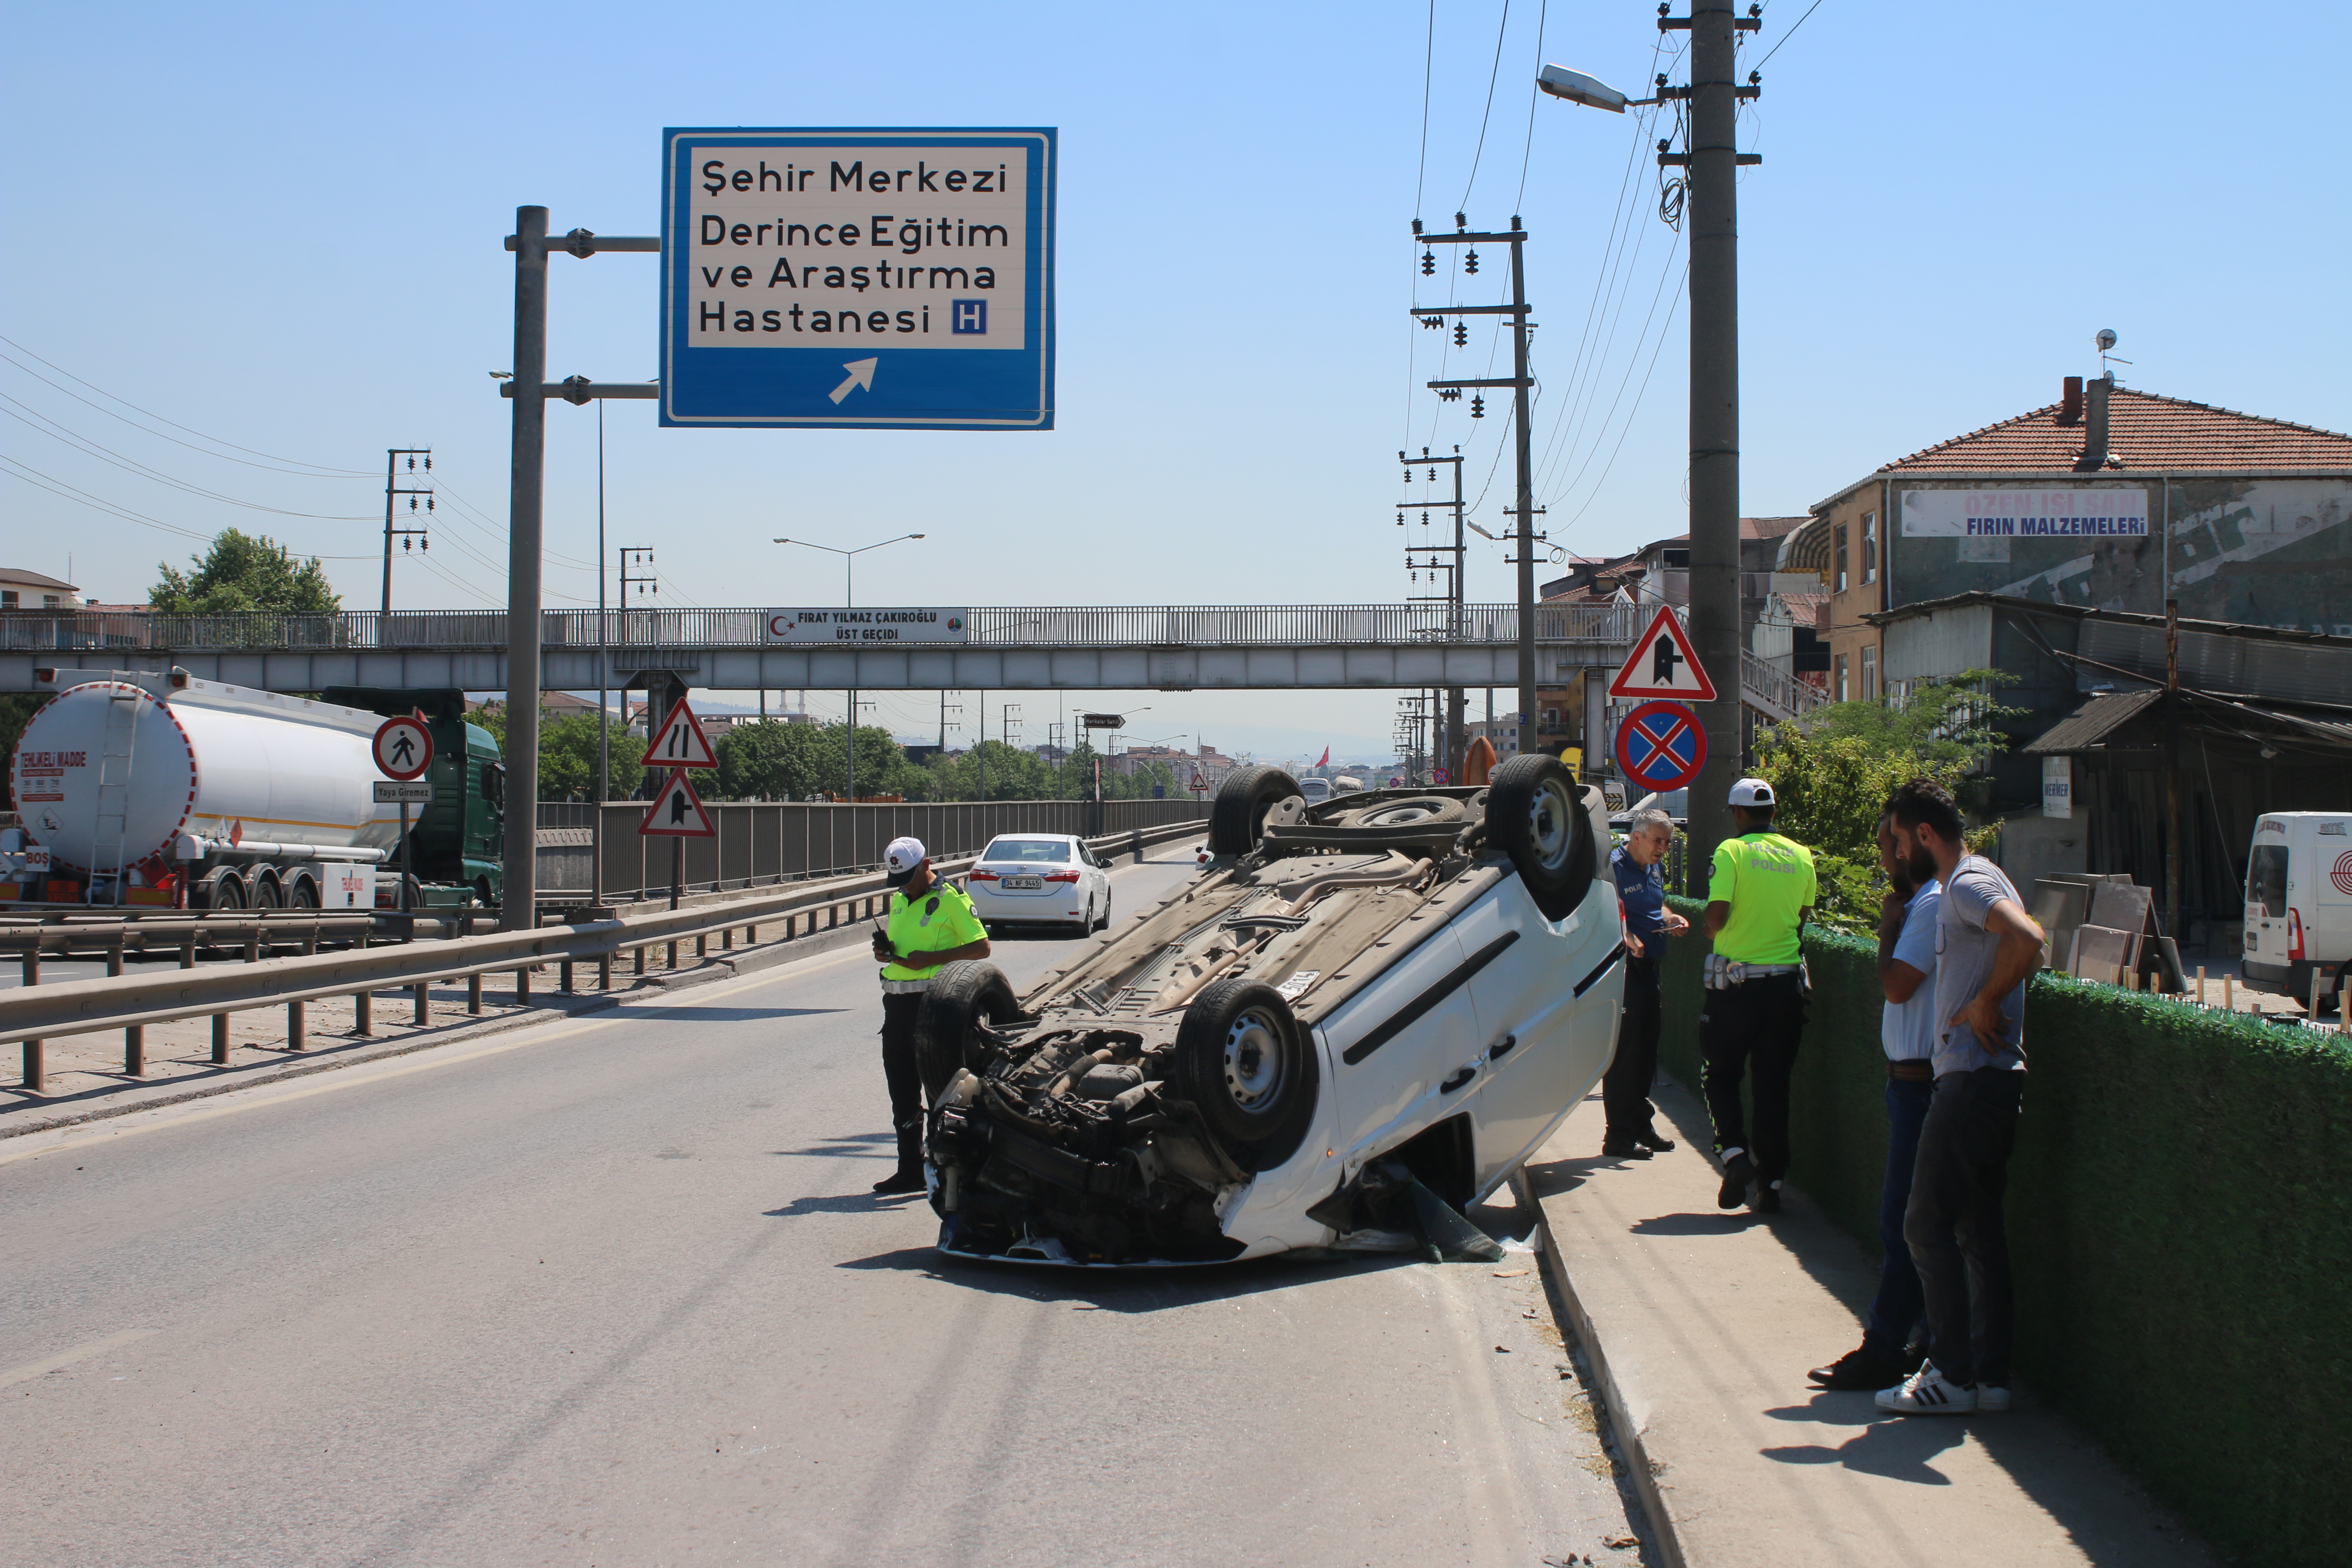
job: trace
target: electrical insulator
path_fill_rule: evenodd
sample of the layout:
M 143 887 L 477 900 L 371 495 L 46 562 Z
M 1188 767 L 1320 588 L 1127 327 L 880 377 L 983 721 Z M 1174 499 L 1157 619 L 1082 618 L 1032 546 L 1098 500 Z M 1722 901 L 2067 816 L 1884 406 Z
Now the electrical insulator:
M 1456 387 L 1445 387 L 1438 389 L 1441 401 L 1450 402 L 1458 401 L 1460 397 L 1460 389 Z
M 1397 514 L 1396 523 L 1400 527 L 1404 526 L 1405 520 L 1403 512 L 1401 510 Z
M 421 540 L 420 548 L 425 552 L 429 552 L 430 542 L 428 534 Z
M 1430 524 L 1430 517 L 1428 512 L 1425 509 L 1422 514 L 1421 520 L 1423 526 L 1426 527 Z
M 1466 323 L 1456 322 L 1454 332 L 1454 342 L 1456 347 L 1466 346 L 1467 339 L 1467 331 Z
M 407 459 L 406 467 L 410 471 L 414 471 L 417 466 L 415 456 L 410 456 Z
M 425 510 L 429 512 L 434 511 L 436 502 L 435 498 L 428 495 L 425 499 Z
M 1428 470 L 1427 477 L 1428 480 L 1432 482 L 1435 482 L 1437 476 L 1436 471 L 1433 467 Z
M 409 504 L 413 512 L 418 509 L 418 498 L 412 495 L 409 499 Z
M 1478 256 L 1474 247 L 1465 251 L 1464 270 L 1467 274 L 1475 275 L 1478 270 Z
M 1476 395 L 1472 398 L 1472 418 L 1484 418 L 1484 402 L 1483 395 Z
M 1436 269 L 1433 252 L 1425 248 L 1421 266 L 1423 275 L 1427 276 L 1433 275 Z
M 425 457 L 425 467 L 427 471 L 430 471 L 432 468 L 432 460 L 430 456 Z
M 414 547 L 414 540 L 404 537 L 403 542 L 403 547 L 404 552 L 412 552 Z

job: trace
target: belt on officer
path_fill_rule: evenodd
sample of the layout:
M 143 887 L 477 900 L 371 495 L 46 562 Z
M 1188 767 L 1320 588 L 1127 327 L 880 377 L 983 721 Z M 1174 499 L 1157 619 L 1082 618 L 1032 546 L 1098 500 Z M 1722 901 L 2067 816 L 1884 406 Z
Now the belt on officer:
M 1707 989 L 1727 989 L 1751 980 L 1803 974 L 1803 963 L 1785 964 L 1757 964 L 1726 959 L 1711 953 L 1706 962 L 1705 981 Z
M 1923 1058 L 1891 1059 L 1886 1063 L 1890 1080 L 1926 1082 L 1932 1082 L 1934 1078 L 1932 1059 Z
M 927 992 L 931 983 L 929 979 L 900 980 L 883 978 L 880 983 L 884 993 L 895 994 L 919 994 Z

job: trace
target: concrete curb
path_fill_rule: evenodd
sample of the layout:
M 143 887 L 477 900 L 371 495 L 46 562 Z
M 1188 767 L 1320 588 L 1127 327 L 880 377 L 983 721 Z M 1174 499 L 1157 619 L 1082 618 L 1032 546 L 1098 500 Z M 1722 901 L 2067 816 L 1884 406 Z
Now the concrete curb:
M 1638 1426 L 1611 1364 L 1607 1350 L 1583 1301 L 1580 1299 L 1573 1274 L 1553 1232 L 1542 1204 L 1523 1167 L 1512 1173 L 1511 1184 L 1518 1201 L 1534 1211 L 1545 1257 L 1551 1268 L 1576 1335 L 1599 1387 L 1611 1419 L 1612 1435 L 1643 1504 L 1664 1568 L 1690 1568 L 1675 1521 Z
M 550 994 L 551 1000 L 510 1016 L 428 1035 L 341 1049 L 333 1055 L 248 1070 L 153 1093 L 141 1093 L 141 1085 L 125 1084 L 121 1100 L 37 1120 L 0 1121 L 0 1142 L 361 1065 L 455 1044 L 465 1043 L 557 1019 L 585 1016 L 622 1007 L 634 1001 L 656 1001 L 675 993 L 832 953 L 862 941 L 866 928 L 854 922 L 805 937 L 712 957 L 691 970 L 649 974 L 628 988 L 609 993 Z

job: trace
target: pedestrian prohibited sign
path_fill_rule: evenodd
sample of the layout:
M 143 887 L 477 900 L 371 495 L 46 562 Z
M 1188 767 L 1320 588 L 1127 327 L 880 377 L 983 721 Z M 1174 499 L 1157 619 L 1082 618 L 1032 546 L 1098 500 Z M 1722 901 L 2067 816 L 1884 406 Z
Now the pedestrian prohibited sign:
M 1642 636 L 1634 642 L 1632 652 L 1607 690 L 1613 699 L 1677 699 L 1686 701 L 1716 700 L 1717 693 L 1690 644 L 1687 631 L 1669 606 L 1662 606 Z
M 668 129 L 664 134 L 659 421 L 665 426 L 1047 430 L 1054 419 L 1054 230 L 1056 133 L 1053 129 Z
M 380 771 L 393 780 L 408 781 L 421 778 L 430 767 L 434 754 L 433 740 L 425 721 L 410 716 L 387 719 L 376 731 L 373 742 L 373 756 Z
M 1624 778 L 1650 792 L 1662 793 L 1685 786 L 1696 778 L 1708 757 L 1706 735 L 1692 710 L 1679 702 L 1661 700 L 1641 704 L 1619 724 L 1614 753 Z

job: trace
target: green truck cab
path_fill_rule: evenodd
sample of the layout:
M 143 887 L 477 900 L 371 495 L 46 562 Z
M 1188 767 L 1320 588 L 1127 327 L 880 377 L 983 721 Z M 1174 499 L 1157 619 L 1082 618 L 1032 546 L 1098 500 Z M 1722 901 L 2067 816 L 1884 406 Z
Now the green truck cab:
M 390 717 L 422 714 L 434 742 L 434 759 L 427 775 L 434 787 L 434 800 L 415 812 L 409 835 L 410 873 L 418 882 L 417 903 L 424 909 L 460 909 L 475 903 L 496 908 L 502 897 L 506 770 L 499 742 L 488 731 L 467 721 L 463 690 L 331 686 L 320 693 L 323 701 Z

